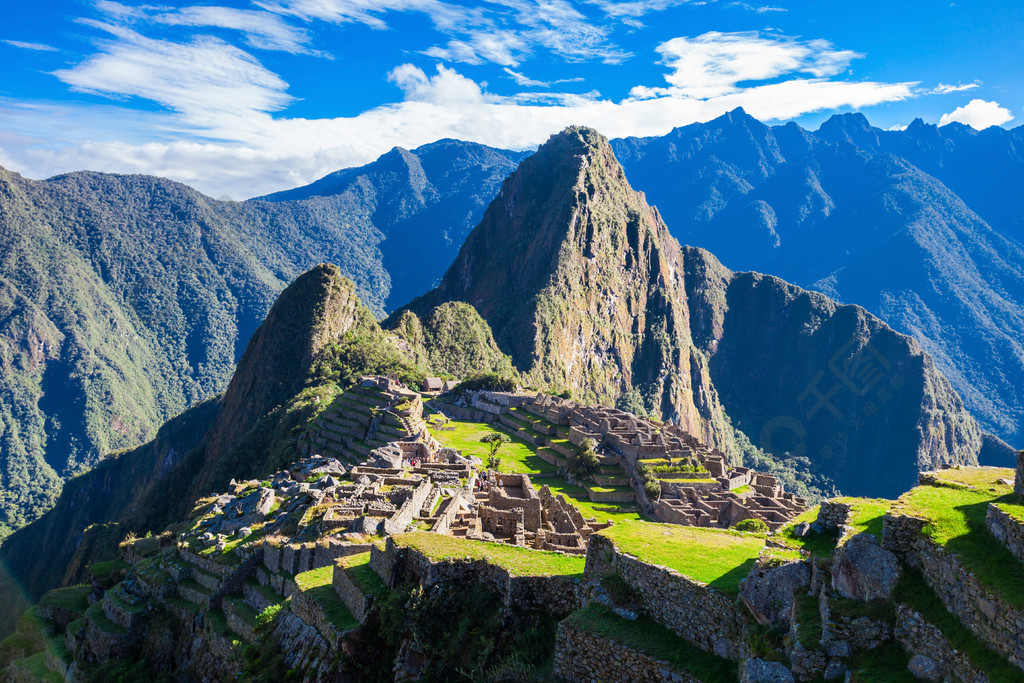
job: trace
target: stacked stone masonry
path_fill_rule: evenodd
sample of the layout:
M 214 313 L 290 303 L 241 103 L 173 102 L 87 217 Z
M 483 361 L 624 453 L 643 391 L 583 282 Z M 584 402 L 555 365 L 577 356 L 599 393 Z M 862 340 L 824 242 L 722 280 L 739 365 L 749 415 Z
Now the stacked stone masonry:
M 623 502 L 634 498 L 663 521 L 685 525 L 727 528 L 745 519 L 756 518 L 765 521 L 772 530 L 777 529 L 807 508 L 806 501 L 786 492 L 773 476 L 741 467 L 732 467 L 724 454 L 709 449 L 680 427 L 667 423 L 658 423 L 612 408 L 589 406 L 552 396 L 541 394 L 522 403 L 523 410 L 557 425 L 569 426 L 569 440 L 578 447 L 589 439 L 598 445 L 600 451 L 616 455 L 633 485 L 633 494 L 618 492 L 595 492 L 604 502 Z M 691 475 L 666 475 L 661 481 L 662 494 L 657 502 L 650 504 L 636 475 L 637 464 L 644 459 L 656 459 L 685 466 Z
M 619 550 L 609 539 L 599 535 L 592 538 L 588 549 L 585 572 L 587 578 L 596 578 L 613 571 L 639 595 L 645 613 L 678 635 L 704 650 L 731 659 L 740 659 L 742 652 L 740 641 L 745 620 L 734 599 L 708 586 L 683 575 L 670 568 L 649 564 Z
M 986 527 L 989 532 L 1006 547 L 1009 552 L 1020 561 L 1024 562 L 1024 523 L 1001 509 L 994 503 L 990 503 L 987 511 L 986 522 Z
M 596 679 L 606 683 L 628 683 L 634 681 L 646 683 L 685 683 L 700 680 L 688 674 L 672 669 L 669 664 L 614 640 L 595 635 L 574 627 L 563 621 L 558 627 L 555 652 L 554 675 L 570 683 L 590 683 Z
M 896 606 L 897 618 L 894 633 L 895 638 L 912 657 L 925 657 L 932 666 L 927 667 L 936 673 L 941 679 L 969 683 L 988 681 L 983 671 L 974 667 L 966 655 L 956 650 L 939 628 L 925 621 L 921 615 L 906 605 L 901 604 Z
M 921 520 L 889 514 L 884 517 L 883 536 L 891 550 L 902 555 L 907 563 L 920 569 L 926 581 L 950 612 L 956 616 L 974 635 L 1007 658 L 1012 665 L 1024 670 L 1024 611 L 984 587 L 972 573 L 965 569 L 957 557 L 921 534 L 911 537 L 909 531 L 916 527 L 919 531 L 923 524 Z

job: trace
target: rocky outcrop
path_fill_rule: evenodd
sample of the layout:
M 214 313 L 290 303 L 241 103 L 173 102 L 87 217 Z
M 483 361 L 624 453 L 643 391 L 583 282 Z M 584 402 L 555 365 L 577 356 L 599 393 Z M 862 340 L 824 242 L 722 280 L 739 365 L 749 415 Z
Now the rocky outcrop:
M 893 553 L 881 547 L 875 536 L 869 533 L 860 533 L 850 538 L 837 552 L 832 565 L 832 586 L 841 595 L 847 598 L 863 601 L 879 599 L 889 600 L 902 574 L 899 562 Z
M 740 583 L 740 597 L 759 623 L 767 625 L 779 625 L 788 624 L 792 617 L 796 591 L 808 586 L 810 581 L 810 568 L 806 562 L 785 562 L 776 566 L 757 566 Z

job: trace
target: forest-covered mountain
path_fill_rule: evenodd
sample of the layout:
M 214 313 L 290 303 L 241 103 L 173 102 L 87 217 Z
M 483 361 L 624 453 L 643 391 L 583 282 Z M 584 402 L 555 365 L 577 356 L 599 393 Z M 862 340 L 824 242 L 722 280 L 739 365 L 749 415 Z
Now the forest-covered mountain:
M 367 167 L 331 176 L 308 190 L 270 201 L 229 202 L 213 200 L 181 184 L 158 178 L 80 172 L 35 182 L 0 168 L 0 539 L 52 506 L 63 481 L 94 466 L 104 454 L 142 444 L 168 418 L 224 390 L 243 348 L 284 286 L 315 263 L 333 262 L 356 283 L 357 294 L 375 315 L 382 316 L 395 290 L 422 293 L 438 278 L 465 236 L 522 154 L 498 152 L 475 144 L 440 142 L 412 152 L 396 149 Z
M 843 302 L 862 305 L 901 332 L 912 335 L 933 358 L 984 428 L 1013 443 L 1024 441 L 1024 196 L 1024 143 L 1020 131 L 994 127 L 980 132 L 956 123 L 938 128 L 917 120 L 904 131 L 884 131 L 870 126 L 863 114 L 835 115 L 812 133 L 792 123 L 769 127 L 738 109 L 713 121 L 677 128 L 664 137 L 615 139 L 611 143 L 629 178 L 661 212 L 674 235 L 683 243 L 707 248 L 731 268 L 770 273 Z

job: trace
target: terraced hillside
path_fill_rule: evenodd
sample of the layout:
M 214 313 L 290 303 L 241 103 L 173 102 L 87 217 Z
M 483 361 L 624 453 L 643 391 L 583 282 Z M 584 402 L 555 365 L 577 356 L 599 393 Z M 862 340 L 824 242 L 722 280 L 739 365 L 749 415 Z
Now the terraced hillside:
M 422 403 L 418 395 L 413 393 L 396 395 L 388 393 L 378 388 L 355 385 L 338 395 L 333 401 L 311 424 L 299 442 L 302 450 L 310 453 L 314 452 L 333 457 L 350 464 L 359 464 L 374 449 L 385 445 L 390 442 L 417 436 L 425 430 L 426 426 L 422 419 Z

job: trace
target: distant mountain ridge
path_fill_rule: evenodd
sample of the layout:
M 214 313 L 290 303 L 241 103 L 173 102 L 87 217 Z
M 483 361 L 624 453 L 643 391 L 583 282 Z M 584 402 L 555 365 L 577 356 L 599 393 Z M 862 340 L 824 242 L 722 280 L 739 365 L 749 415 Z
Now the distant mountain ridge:
M 385 309 L 391 310 L 417 296 L 436 284 L 503 181 L 529 153 L 496 149 L 475 143 L 445 139 L 411 150 L 396 147 L 367 166 L 338 170 L 306 186 L 256 198 L 274 202 L 305 200 L 318 197 L 334 198 L 359 209 L 384 236 L 379 246 L 383 266 L 391 277 L 391 287 L 385 302 Z
M 994 128 L 979 132 L 957 123 L 938 128 L 917 120 L 904 131 L 884 131 L 870 126 L 863 114 L 834 115 L 814 133 L 792 123 L 769 127 L 737 109 L 712 121 L 678 128 L 663 137 L 621 139 L 610 142 L 631 181 L 661 212 L 674 235 L 684 243 L 707 248 L 731 268 L 770 273 L 845 302 L 861 304 L 900 331 L 914 336 L 935 361 L 985 428 L 1012 442 L 1024 443 L 1024 192 L 1024 144 L 1019 131 Z

